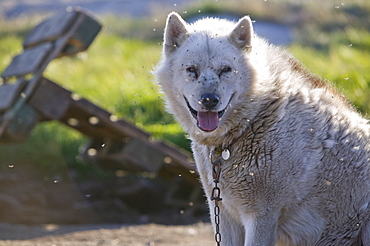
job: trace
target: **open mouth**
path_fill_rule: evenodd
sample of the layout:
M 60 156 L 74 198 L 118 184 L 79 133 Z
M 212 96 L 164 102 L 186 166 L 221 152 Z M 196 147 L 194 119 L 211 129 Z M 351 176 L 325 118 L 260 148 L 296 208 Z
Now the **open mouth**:
M 213 110 L 205 111 L 197 111 L 193 108 L 191 106 L 186 97 L 184 96 L 186 102 L 190 112 L 192 115 L 197 121 L 197 126 L 202 130 L 206 132 L 210 132 L 215 130 L 218 126 L 219 122 L 221 118 L 224 114 L 234 94 L 233 94 L 230 99 L 227 105 L 223 110 L 219 111 L 211 111 Z

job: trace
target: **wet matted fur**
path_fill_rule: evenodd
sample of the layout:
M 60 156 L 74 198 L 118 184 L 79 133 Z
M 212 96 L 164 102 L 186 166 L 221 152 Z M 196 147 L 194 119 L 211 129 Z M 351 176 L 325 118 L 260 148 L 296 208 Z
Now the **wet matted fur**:
M 209 158 L 210 152 L 215 149 L 227 149 L 231 152 L 229 160 L 222 161 L 220 183 L 222 201 L 220 207 L 221 211 L 220 224 L 222 239 L 221 245 L 269 246 L 276 245 L 338 245 L 370 245 L 369 210 L 370 195 L 369 158 L 369 126 L 364 118 L 336 91 L 325 81 L 307 71 L 298 61 L 281 48 L 273 46 L 254 34 L 251 20 L 248 16 L 241 18 L 237 24 L 223 19 L 206 18 L 189 25 L 176 13 L 171 13 L 168 17 L 165 29 L 162 58 L 154 73 L 165 95 L 168 111 L 174 115 L 191 137 L 195 160 L 210 207 L 211 218 L 214 224 L 213 203 L 210 199 L 213 185 L 212 168 Z

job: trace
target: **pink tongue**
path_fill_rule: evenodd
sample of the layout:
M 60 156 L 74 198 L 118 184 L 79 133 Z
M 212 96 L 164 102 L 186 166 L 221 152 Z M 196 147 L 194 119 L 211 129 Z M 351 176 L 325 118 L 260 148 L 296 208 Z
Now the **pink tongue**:
M 198 112 L 197 116 L 198 120 L 198 126 L 201 130 L 206 131 L 211 131 L 215 130 L 218 126 L 219 119 L 218 118 L 218 112 L 208 111 L 204 112 Z

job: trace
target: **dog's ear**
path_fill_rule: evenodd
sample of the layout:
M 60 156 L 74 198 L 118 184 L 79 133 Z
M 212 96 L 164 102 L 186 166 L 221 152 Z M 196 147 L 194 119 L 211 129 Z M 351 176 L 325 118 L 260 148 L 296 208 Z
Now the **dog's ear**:
M 229 39 L 231 42 L 239 48 L 243 49 L 247 51 L 250 51 L 251 47 L 251 41 L 253 33 L 252 21 L 251 20 L 249 16 L 245 16 L 239 20 L 234 29 L 230 34 Z
M 171 12 L 173 13 L 170 13 L 167 19 L 164 35 L 164 51 L 166 56 L 168 56 L 176 50 L 186 38 L 188 33 L 188 24 L 182 19 L 180 15 L 175 12 Z

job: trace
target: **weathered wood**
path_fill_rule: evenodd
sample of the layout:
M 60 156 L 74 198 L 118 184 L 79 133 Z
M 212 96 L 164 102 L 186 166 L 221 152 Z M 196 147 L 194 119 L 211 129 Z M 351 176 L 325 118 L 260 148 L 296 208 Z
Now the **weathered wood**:
M 97 35 L 101 29 L 101 26 L 98 21 L 97 21 L 91 16 L 85 13 L 81 12 L 78 14 L 83 15 L 84 19 L 84 20 L 68 42 L 63 49 L 60 55 L 59 56 L 71 55 L 79 52 L 84 51 L 88 48 Z
M 23 44 L 24 49 L 38 45 L 44 42 L 54 41 L 58 38 L 66 33 L 67 29 L 71 27 L 76 19 L 79 13 L 73 9 L 70 8 L 65 11 L 58 12 L 53 16 L 37 25 L 27 36 L 24 41 Z
M 157 141 L 152 143 L 156 145 L 156 147 L 159 149 L 167 155 L 170 159 L 167 159 L 166 164 L 170 164 L 173 162 L 180 166 L 184 167 L 187 170 L 194 171 L 196 170 L 195 165 L 192 160 L 192 158 L 190 154 L 186 151 L 182 151 L 174 146 L 172 146 L 168 143 L 160 141 Z
M 118 120 L 108 112 L 85 99 L 79 97 L 53 82 L 45 78 L 42 78 L 35 91 L 29 99 L 29 104 L 35 108 L 40 113 L 42 117 L 51 120 L 57 120 L 75 129 L 80 131 L 86 135 L 93 138 L 101 138 L 108 137 L 120 140 L 128 136 L 131 137 L 137 137 L 147 139 L 150 135 L 122 119 Z
M 97 164 L 102 167 L 108 169 L 117 170 L 155 172 L 159 173 L 161 176 L 172 180 L 180 177 L 191 184 L 198 185 L 197 174 L 195 171 L 195 165 L 190 160 L 191 158 L 189 153 L 182 153 L 177 149 L 161 141 L 150 141 L 143 139 L 126 137 L 120 141 L 108 138 L 100 139 L 91 139 L 89 142 L 80 153 L 80 157 L 85 160 Z
M 25 80 L 21 79 L 16 82 L 17 83 L 11 84 L 5 84 L 1 86 L 0 87 L 0 114 L 11 107 L 18 97 L 20 96 L 21 92 L 25 86 L 26 82 Z
M 82 154 L 83 157 L 106 168 L 109 167 L 113 169 L 118 169 L 122 170 L 135 171 L 156 172 L 162 168 L 166 155 L 154 146 L 148 141 L 140 138 L 126 138 L 125 140 L 119 141 L 111 139 L 99 140 L 94 140 L 89 143 Z
M 5 119 L 4 124 L 1 125 L 0 132 L 0 142 L 21 142 L 25 141 L 28 137 L 32 130 L 38 122 L 38 115 L 34 109 L 30 106 L 26 104 L 27 105 L 21 105 L 19 110 L 15 110 L 10 113 L 13 113 L 12 117 Z
M 178 175 L 181 174 L 187 179 L 191 180 L 195 177 L 188 172 L 195 170 L 195 166 L 190 163 L 190 155 L 183 153 L 166 143 L 159 141 L 152 141 L 149 134 L 137 128 L 133 125 L 123 119 L 119 120 L 114 119 L 110 113 L 86 100 L 75 95 L 71 92 L 45 78 L 42 79 L 29 101 L 29 105 L 33 107 L 40 115 L 40 117 L 49 120 L 57 120 L 95 140 L 88 145 L 85 150 L 84 157 L 95 162 L 114 168 L 139 171 L 156 172 L 163 167 L 170 173 Z M 88 153 L 89 149 L 93 151 L 94 155 Z
M 85 99 L 80 99 L 80 100 L 72 102 L 66 113 L 60 120 L 63 123 L 77 130 L 90 137 L 95 138 L 102 138 L 106 137 L 120 140 L 121 139 L 127 136 L 134 137 L 146 138 L 150 135 L 144 132 L 130 124 L 125 124 L 125 126 L 119 123 L 117 123 L 115 119 L 111 117 L 110 113 L 102 109 L 91 103 Z
M 45 78 L 41 78 L 41 80 L 38 85 L 35 91 L 31 97 L 28 103 L 36 109 L 44 119 L 49 120 L 57 120 L 61 119 L 66 112 L 72 101 L 71 96 L 71 92 Z
M 31 47 L 36 46 L 42 43 L 47 42 L 55 41 L 62 36 L 74 25 L 76 25 L 76 21 L 79 17 L 82 21 L 78 24 L 78 28 L 73 32 L 61 51 L 58 55 L 58 57 L 67 55 L 71 55 L 86 50 L 92 42 L 101 29 L 101 25 L 92 16 L 78 8 L 69 7 L 64 11 L 60 12 L 36 26 L 32 32 L 27 36 L 23 44 L 25 49 Z
M 40 68 L 45 59 L 53 48 L 54 47 L 52 43 L 45 43 L 38 46 L 31 48 L 27 49 L 21 54 L 14 57 L 10 65 L 6 68 L 1 77 L 5 79 L 11 77 L 18 77 L 33 73 Z

